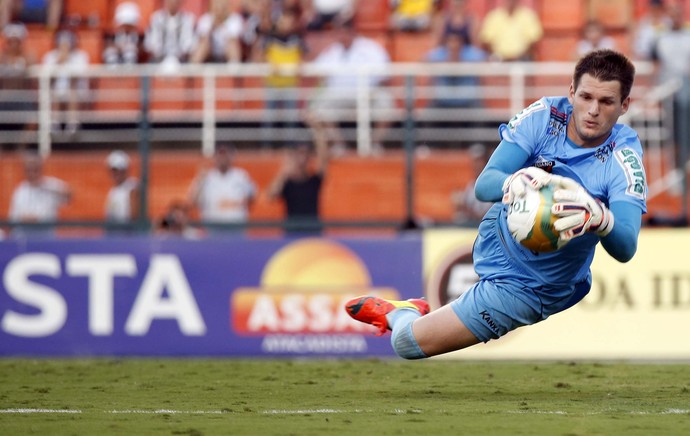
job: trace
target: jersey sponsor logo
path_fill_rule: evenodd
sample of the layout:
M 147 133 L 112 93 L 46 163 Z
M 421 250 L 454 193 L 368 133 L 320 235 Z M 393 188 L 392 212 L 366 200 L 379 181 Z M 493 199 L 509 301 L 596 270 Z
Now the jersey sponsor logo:
M 545 171 L 549 173 L 551 173 L 553 168 L 555 164 L 555 161 L 551 160 L 547 160 L 543 157 L 541 156 L 540 155 L 534 165 L 536 167 Z
M 563 112 L 559 111 L 556 107 L 557 106 L 551 106 L 551 118 L 552 118 L 563 123 L 565 123 L 568 118 L 568 116 Z
M 549 135 L 556 136 L 560 135 L 564 133 L 566 124 L 560 122 L 552 119 L 548 122 L 547 130 L 547 134 Z
M 613 152 L 616 146 L 616 142 L 612 141 L 611 143 L 605 144 L 597 149 L 593 155 L 603 163 L 610 157 Z
M 540 100 L 533 103 L 518 113 L 509 121 L 508 126 L 511 130 L 516 129 L 522 122 L 525 119 L 532 114 L 539 111 L 546 109 L 546 105 Z
M 489 313 L 485 310 L 483 310 L 483 311 L 479 313 L 482 318 L 493 332 L 500 335 L 498 325 L 494 322 Z
M 552 106 L 550 108 L 550 118 L 560 122 L 560 123 L 565 124 L 567 120 L 567 116 L 565 113 L 558 111 L 556 107 Z
M 626 194 L 644 201 L 646 197 L 646 178 L 641 159 L 635 151 L 629 148 L 624 148 L 615 152 L 616 159 L 622 167 L 627 180 L 628 186 L 626 190 Z
M 567 121 L 567 116 L 565 113 L 558 111 L 556 107 L 552 106 L 550 108 L 550 118 L 548 122 L 547 131 L 548 135 L 556 136 L 560 135 L 564 133 Z

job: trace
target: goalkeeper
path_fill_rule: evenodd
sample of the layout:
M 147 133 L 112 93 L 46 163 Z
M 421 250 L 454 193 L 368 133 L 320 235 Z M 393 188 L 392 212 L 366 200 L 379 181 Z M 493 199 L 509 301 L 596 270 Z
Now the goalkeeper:
M 497 338 L 519 327 L 536 323 L 577 303 L 588 293 L 591 286 L 590 268 L 596 245 L 600 242 L 609 255 L 621 262 L 627 262 L 635 255 L 642 214 L 646 212 L 646 182 L 642 159 L 642 148 L 635 130 L 616 121 L 629 110 L 631 89 L 635 72 L 633 64 L 623 55 L 610 50 L 597 50 L 583 57 L 576 65 L 568 95 L 564 97 L 544 97 L 523 110 L 507 123 L 499 127 L 501 142 L 476 181 L 475 192 L 479 200 L 496 202 L 483 218 L 473 250 L 474 267 L 481 280 L 456 300 L 429 314 L 429 305 L 423 300 L 392 301 L 370 296 L 357 297 L 346 304 L 346 310 L 354 319 L 377 326 L 383 332 L 392 330 L 391 342 L 397 354 L 406 359 L 418 359 L 461 349 Z M 507 205 L 530 189 L 538 189 L 547 184 L 555 185 L 553 213 L 558 217 L 554 225 L 565 245 L 557 251 L 546 253 L 531 252 L 512 238 L 506 222 Z

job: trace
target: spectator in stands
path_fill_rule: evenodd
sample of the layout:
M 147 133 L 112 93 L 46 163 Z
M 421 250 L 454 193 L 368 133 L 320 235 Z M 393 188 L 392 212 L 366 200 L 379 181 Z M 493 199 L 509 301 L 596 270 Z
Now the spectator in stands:
M 429 29 L 435 8 L 439 0 L 389 0 L 392 10 L 390 21 L 390 25 L 392 29 L 403 31 L 424 31 Z
M 76 33 L 70 30 L 63 30 L 56 33 L 55 40 L 55 48 L 46 54 L 43 59 L 43 66 L 66 68 L 63 72 L 57 74 L 54 79 L 52 88 L 53 92 L 53 116 L 58 117 L 53 120 L 53 129 L 55 133 L 61 130 L 63 119 L 62 112 L 66 110 L 65 132 L 71 135 L 75 135 L 80 127 L 78 112 L 82 103 L 88 100 L 89 85 L 87 79 L 78 75 L 88 68 L 89 60 L 88 54 L 78 47 L 78 38 Z
M 151 17 L 149 26 L 144 39 L 144 46 L 151 61 L 158 63 L 163 62 L 172 65 L 187 61 L 195 45 L 194 26 L 195 18 L 192 14 L 181 9 L 183 0 L 164 0 L 163 8 L 154 12 Z
M 671 19 L 668 14 L 663 0 L 649 0 L 647 13 L 638 21 L 634 31 L 633 42 L 633 51 L 636 57 L 641 60 L 651 60 L 656 41 L 660 34 L 670 29 L 672 24 Z
M 611 37 L 606 35 L 603 25 L 597 20 L 589 20 L 584 26 L 582 34 L 582 38 L 578 41 L 574 55 L 574 59 L 577 60 L 592 51 L 600 49 L 607 49 L 616 50 L 616 41 Z
M 315 65 L 323 67 L 329 71 L 323 82 L 323 86 L 316 98 L 311 102 L 310 113 L 306 120 L 320 128 L 327 128 L 330 132 L 330 140 L 334 143 L 333 147 L 340 151 L 345 147 L 345 141 L 337 128 L 337 123 L 342 120 L 345 112 L 355 110 L 357 103 L 358 76 L 351 72 L 361 66 L 384 67 L 390 63 L 390 58 L 385 48 L 375 40 L 358 35 L 353 22 L 349 22 L 337 30 L 337 40 L 321 52 L 314 61 Z M 393 97 L 382 86 L 387 78 L 380 75 L 370 75 L 368 84 L 370 88 L 370 103 L 375 110 L 380 111 L 388 110 L 394 107 Z M 374 151 L 380 151 L 388 122 L 380 119 L 375 124 L 372 139 Z
M 433 81 L 435 88 L 435 96 L 431 103 L 432 107 L 446 108 L 481 107 L 481 97 L 479 93 L 480 77 L 469 75 L 456 75 L 454 76 L 434 76 Z M 485 52 L 477 47 L 470 45 L 464 37 L 454 33 L 448 33 L 441 45 L 433 49 L 427 56 L 427 61 L 434 63 L 460 63 L 485 61 L 487 57 Z
M 358 0 L 312 0 L 311 9 L 308 13 L 308 18 L 307 30 L 311 31 L 315 31 L 327 29 L 334 29 L 353 20 Z
M 451 202 L 454 208 L 454 222 L 460 225 L 478 225 L 484 215 L 494 203 L 480 201 L 476 198 L 475 191 L 475 181 L 488 161 L 490 154 L 487 147 L 480 143 L 471 146 L 468 151 L 472 164 L 473 177 L 463 189 L 456 191 L 451 194 Z
M 265 30 L 262 26 L 263 19 L 267 16 L 270 9 L 270 2 L 267 0 L 242 0 L 241 7 L 239 13 L 242 19 L 243 24 L 240 34 L 240 40 L 241 62 L 249 62 L 254 60 L 254 56 L 262 36 L 270 32 L 272 26 L 268 26 Z
M 269 198 L 273 200 L 280 200 L 284 203 L 286 215 L 286 231 L 301 233 L 319 232 L 321 228 L 319 204 L 320 194 L 329 161 L 329 154 L 326 135 L 322 129 L 313 129 L 314 146 L 307 143 L 301 143 L 293 146 L 287 151 L 283 165 L 269 186 L 267 193 Z M 312 157 L 315 153 L 315 162 L 312 163 Z
M 468 9 L 466 0 L 450 0 L 447 4 L 447 10 L 442 14 L 437 15 L 434 26 L 434 31 L 437 36 L 436 39 L 440 45 L 449 34 L 455 34 L 461 37 L 471 45 L 477 45 L 478 20 Z
M 303 35 L 305 27 L 304 18 L 306 10 L 310 0 L 242 0 L 242 5 L 240 13 L 244 21 L 243 29 L 241 37 L 243 56 L 243 61 L 254 60 L 258 49 L 262 47 L 260 43 L 262 38 L 274 32 L 276 24 L 284 12 L 289 13 L 294 16 L 296 33 Z
M 23 120 L 38 108 L 35 98 L 31 93 L 35 86 L 34 80 L 28 78 L 28 68 L 35 63 L 35 57 L 25 48 L 25 40 L 27 36 L 27 29 L 22 23 L 10 23 L 4 27 L 2 34 L 4 38 L 4 43 L 0 55 L 0 112 L 6 119 L 10 117 L 22 117 L 16 122 L 17 129 L 23 129 L 24 134 L 19 143 L 26 146 L 29 142 L 29 134 L 36 129 L 35 123 Z M 10 127 L 7 123 L 4 127 Z
M 63 181 L 56 178 L 43 175 L 43 162 L 40 156 L 34 153 L 30 153 L 24 156 L 24 170 L 25 178 L 14 191 L 11 200 L 9 211 L 9 221 L 17 225 L 12 233 L 17 236 L 30 237 L 44 237 L 53 235 L 53 227 L 49 225 L 58 219 L 58 210 L 71 200 L 72 192 L 69 186 Z M 24 226 L 20 224 L 40 224 L 45 222 L 45 226 L 35 227 Z
M 141 38 L 137 27 L 140 20 L 140 13 L 139 6 L 133 2 L 123 2 L 118 5 L 115 11 L 114 20 L 115 29 L 113 34 L 107 36 L 103 56 L 103 62 L 108 65 L 129 64 L 136 64 L 140 62 L 141 50 L 140 48 Z
M 210 0 L 209 11 L 199 19 L 196 30 L 197 44 L 191 59 L 193 63 L 210 62 L 241 62 L 241 50 L 240 39 L 243 28 L 243 20 L 241 15 L 230 11 L 228 0 Z
M 262 132 L 268 135 L 272 135 L 272 130 L 276 121 L 285 120 L 286 126 L 291 127 L 296 127 L 299 118 L 296 112 L 298 108 L 298 69 L 303 59 L 306 48 L 303 38 L 297 27 L 297 18 L 291 11 L 284 11 L 278 20 L 273 31 L 264 38 L 262 43 L 263 49 L 261 54 L 257 57 L 259 61 L 267 62 L 272 67 L 272 74 L 266 78 L 266 116 Z M 280 110 L 286 111 L 282 116 Z
M 203 231 L 190 225 L 190 207 L 188 203 L 178 200 L 171 202 L 162 218 L 158 222 L 156 228 L 156 233 L 158 236 L 177 237 L 194 240 L 203 238 Z
M 44 24 L 48 30 L 52 30 L 57 29 L 60 23 L 63 9 L 63 0 L 0 0 L 0 30 L 9 23 L 14 22 L 21 22 L 27 24 Z
M 131 223 L 139 217 L 139 182 L 135 177 L 129 176 L 130 162 L 129 156 L 124 152 L 120 150 L 115 150 L 108 155 L 106 162 L 108 168 L 113 182 L 113 185 L 107 195 L 105 207 L 105 215 L 107 223 L 119 225 Z
M 491 55 L 492 59 L 502 61 L 527 61 L 534 60 L 534 45 L 542 38 L 543 30 L 538 16 L 531 8 L 520 5 L 520 0 L 504 0 L 505 5 L 494 8 L 487 14 L 481 27 L 479 36 L 482 43 Z
M 673 107 L 674 137 L 676 144 L 681 144 L 683 136 L 690 138 L 690 128 L 688 121 L 690 114 L 690 28 L 684 25 L 683 6 L 679 4 L 669 5 L 668 12 L 671 19 L 671 28 L 658 36 L 652 58 L 658 63 L 658 83 L 663 84 L 675 81 L 679 82 L 680 88 L 674 95 L 672 103 Z
M 262 10 L 262 15 L 261 30 L 265 32 L 269 31 L 275 24 L 284 12 L 290 12 L 295 16 L 297 29 L 301 32 L 303 32 L 306 24 L 305 21 L 307 13 L 310 8 L 311 0 L 264 0 L 265 6 Z M 248 2 L 253 2 L 253 0 L 244 0 Z
M 247 222 L 249 214 L 249 209 L 256 195 L 256 187 L 249 175 L 244 169 L 233 166 L 233 158 L 234 150 L 228 145 L 219 145 L 216 150 L 214 157 L 214 168 L 208 171 L 203 171 L 196 177 L 191 186 L 189 196 L 189 203 L 199 208 L 202 220 L 207 223 L 214 224 L 243 224 Z

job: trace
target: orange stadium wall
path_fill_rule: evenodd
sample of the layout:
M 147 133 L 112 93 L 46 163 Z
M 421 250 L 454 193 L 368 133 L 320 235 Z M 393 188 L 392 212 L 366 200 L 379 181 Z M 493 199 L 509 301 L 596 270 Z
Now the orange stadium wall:
M 334 159 L 330 163 L 322 194 L 322 212 L 324 219 L 353 221 L 364 220 L 402 221 L 406 216 L 405 159 L 401 153 L 394 153 L 382 157 L 366 158 L 353 156 Z M 99 220 L 103 218 L 105 198 L 111 183 L 105 163 L 106 152 L 58 152 L 51 155 L 45 161 L 44 174 L 65 180 L 74 190 L 73 202 L 61 210 L 60 218 L 72 220 Z M 448 221 L 452 218 L 451 191 L 463 188 L 473 176 L 469 156 L 461 152 L 435 152 L 430 157 L 417 159 L 415 165 L 415 209 L 418 216 L 438 221 Z M 150 158 L 149 212 L 152 218 L 161 216 L 171 201 L 185 198 L 189 187 L 197 173 L 212 164 L 196 151 L 153 151 Z M 280 220 L 284 214 L 281 203 L 269 201 L 265 194 L 266 189 L 281 166 L 283 156 L 279 153 L 237 152 L 234 165 L 246 169 L 259 188 L 260 194 L 251 210 L 251 220 Z M 0 217 L 6 218 L 12 193 L 23 177 L 21 158 L 16 154 L 4 154 L 0 160 Z M 140 173 L 140 161 L 133 153 L 132 175 Z
M 351 221 L 404 221 L 406 212 L 405 159 L 403 154 L 393 152 L 381 157 L 362 157 L 352 156 L 333 159 L 330 163 L 321 198 L 322 213 L 324 220 Z M 414 209 L 416 218 L 433 222 L 447 222 L 452 219 L 453 211 L 450 198 L 452 192 L 465 187 L 473 177 L 470 157 L 462 151 L 434 151 L 427 157 L 415 159 L 414 180 Z M 105 163 L 106 152 L 58 152 L 48 156 L 44 166 L 44 174 L 65 180 L 74 190 L 73 202 L 61 210 L 60 218 L 71 220 L 103 220 L 105 198 L 111 183 Z M 188 189 L 198 171 L 210 167 L 211 161 L 195 151 L 153 151 L 150 158 L 149 215 L 152 220 L 161 216 L 172 201 L 186 198 Z M 239 151 L 235 159 L 235 165 L 246 169 L 259 188 L 260 193 L 251 210 L 250 220 L 280 220 L 283 216 L 282 204 L 268 200 L 265 191 L 281 165 L 282 154 Z M 4 153 L 0 161 L 0 219 L 6 219 L 12 193 L 23 177 L 20 155 Z M 666 192 L 649 201 L 649 210 L 666 214 L 677 214 L 682 208 L 682 198 Z M 138 175 L 140 171 L 140 160 L 132 153 L 133 160 L 132 175 Z

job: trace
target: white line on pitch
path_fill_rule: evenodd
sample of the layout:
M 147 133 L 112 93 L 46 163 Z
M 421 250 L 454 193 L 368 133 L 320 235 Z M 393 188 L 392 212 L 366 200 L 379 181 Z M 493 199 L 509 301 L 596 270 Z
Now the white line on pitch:
M 661 411 L 638 411 L 618 412 L 609 410 L 603 411 L 583 412 L 585 413 L 573 412 L 572 415 L 599 415 L 607 413 L 620 413 L 632 415 L 685 415 L 690 414 L 690 410 L 684 409 L 676 409 L 674 408 Z M 525 410 L 517 410 L 507 411 L 504 413 L 515 414 L 540 414 L 563 415 L 569 415 L 569 412 L 557 410 L 553 411 L 543 410 L 531 410 L 527 409 Z
M 75 414 L 83 413 L 81 410 L 65 409 L 48 409 L 26 408 L 12 408 L 8 409 L 0 409 L 0 413 L 9 414 L 20 414 L 43 413 L 49 414 L 52 413 Z
M 142 410 L 135 409 L 131 410 L 110 410 L 106 413 L 115 414 L 220 414 L 233 413 L 228 410 L 180 410 L 169 409 L 147 410 Z
M 331 409 L 310 409 L 300 410 L 275 409 L 271 410 L 266 410 L 261 413 L 266 414 L 301 414 L 331 414 L 343 413 L 347 412 L 343 410 Z M 359 409 L 353 412 L 361 412 Z

